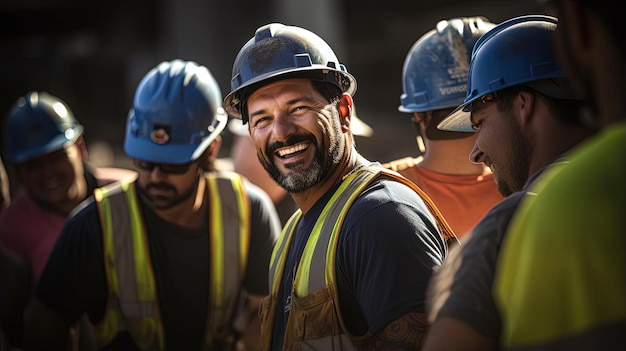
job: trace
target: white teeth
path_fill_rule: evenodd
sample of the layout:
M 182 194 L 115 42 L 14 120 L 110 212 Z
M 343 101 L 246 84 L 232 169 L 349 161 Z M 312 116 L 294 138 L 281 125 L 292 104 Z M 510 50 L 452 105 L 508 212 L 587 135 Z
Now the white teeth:
M 303 150 L 307 147 L 306 144 L 299 144 L 283 149 L 282 149 L 278 151 L 278 155 L 281 157 Z

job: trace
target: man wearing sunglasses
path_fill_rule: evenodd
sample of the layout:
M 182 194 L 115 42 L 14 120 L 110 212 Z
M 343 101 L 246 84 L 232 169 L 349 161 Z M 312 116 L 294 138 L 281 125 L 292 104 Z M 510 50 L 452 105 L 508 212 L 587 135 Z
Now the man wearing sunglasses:
M 208 69 L 193 62 L 174 60 L 162 63 L 148 73 L 138 86 L 127 122 L 124 148 L 139 173 L 136 180 L 116 183 L 96 190 L 94 197 L 68 221 L 36 289 L 36 297 L 26 321 L 25 349 L 65 350 L 69 326 L 80 314 L 87 313 L 94 325 L 94 334 L 99 348 L 110 350 L 201 350 L 234 350 L 248 330 L 253 330 L 249 320 L 262 297 L 268 293 L 267 276 L 271 250 L 280 230 L 280 221 L 268 195 L 236 173 L 214 173 L 212 166 L 220 147 L 220 134 L 227 123 L 227 116 L 221 106 L 221 91 Z

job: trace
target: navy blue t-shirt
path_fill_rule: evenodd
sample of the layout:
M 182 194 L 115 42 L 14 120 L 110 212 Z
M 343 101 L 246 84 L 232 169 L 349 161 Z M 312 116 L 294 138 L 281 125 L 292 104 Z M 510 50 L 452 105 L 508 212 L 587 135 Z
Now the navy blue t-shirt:
M 437 228 L 435 221 L 422 200 L 411 188 L 399 182 L 383 178 L 373 182 L 360 194 L 348 211 L 341 230 L 336 255 L 336 276 L 342 316 L 350 333 L 355 335 L 374 334 L 389 323 L 410 312 L 425 312 L 425 291 L 433 271 L 443 263 L 447 250 L 444 240 Z M 294 273 L 311 231 L 323 208 L 338 186 L 325 194 L 301 219 L 296 228 L 288 254 L 280 288 L 272 340 L 272 350 L 281 350 L 289 312 L 289 301 L 293 285 Z
M 178 226 L 163 220 L 140 201 L 140 206 L 146 227 L 165 333 L 168 350 L 200 350 L 203 340 L 209 297 L 209 256 L 208 221 L 200 228 L 192 229 Z M 107 284 L 104 266 L 101 227 L 96 204 L 92 198 L 89 204 L 66 222 L 37 285 L 35 293 L 49 307 L 63 316 L 69 323 L 73 323 L 85 312 L 95 324 L 102 319 L 107 298 Z M 244 286 L 248 292 L 258 295 L 267 295 L 269 291 L 267 279 L 271 250 L 280 231 L 280 224 L 278 216 L 269 196 L 247 180 L 244 184 L 250 202 L 252 230 L 248 263 Z M 136 347 L 127 334 L 123 333 L 106 349 L 115 350 L 135 350 Z

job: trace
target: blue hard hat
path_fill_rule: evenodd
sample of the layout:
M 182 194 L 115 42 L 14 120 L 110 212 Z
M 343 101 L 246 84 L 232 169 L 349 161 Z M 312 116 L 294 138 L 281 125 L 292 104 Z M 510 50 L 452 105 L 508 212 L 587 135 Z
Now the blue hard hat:
M 5 156 L 7 160 L 17 163 L 22 163 L 63 148 L 67 145 L 73 144 L 83 134 L 83 127 L 78 123 L 68 105 L 60 99 L 46 92 L 31 91 L 17 100 L 8 113 L 5 128 Z
M 474 46 L 471 60 L 467 85 L 467 95 L 462 104 L 458 107 L 438 125 L 438 129 L 454 131 L 474 131 L 471 124 L 470 115 L 472 103 L 484 96 L 510 87 L 535 83 L 538 90 L 552 97 L 570 99 L 574 98 L 565 80 L 566 75 L 560 66 L 554 51 L 551 37 L 557 25 L 557 18 L 541 15 L 529 15 L 514 18 L 499 24 L 480 38 Z M 556 86 L 552 87 L 547 84 L 540 84 L 548 80 L 552 80 Z
M 480 37 L 495 26 L 484 17 L 466 17 L 464 18 L 455 18 L 438 22 L 435 28 L 422 36 L 414 43 L 406 57 L 403 67 L 402 81 L 403 85 L 403 93 L 401 97 L 401 105 L 397 108 L 402 112 L 422 112 L 432 110 L 455 107 L 462 103 L 466 95 L 468 70 L 473 46 Z
M 308 30 L 294 26 L 289 26 L 278 23 L 271 23 L 257 29 L 254 36 L 240 49 L 233 66 L 231 84 L 231 91 L 225 98 L 224 105 L 228 114 L 235 118 L 244 119 L 241 111 L 243 102 L 257 87 L 279 79 L 290 78 L 305 78 L 322 81 L 326 81 L 336 85 L 344 92 L 353 95 L 356 90 L 356 80 L 338 60 L 330 46 L 321 38 Z
M 190 61 L 175 60 L 167 62 L 163 62 L 146 74 L 138 86 L 134 97 L 133 106 L 129 113 L 127 120 L 124 149 L 129 157 L 146 161 L 162 163 L 183 164 L 196 160 L 222 131 L 226 125 L 228 118 L 222 107 L 222 97 L 218 84 L 207 68 Z

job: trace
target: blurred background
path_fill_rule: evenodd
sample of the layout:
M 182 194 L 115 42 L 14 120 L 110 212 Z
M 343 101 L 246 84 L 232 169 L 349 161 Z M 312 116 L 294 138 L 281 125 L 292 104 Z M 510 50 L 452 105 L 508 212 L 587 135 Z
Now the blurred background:
M 415 132 L 407 114 L 397 112 L 402 90 L 401 74 L 405 56 L 415 41 L 434 27 L 439 20 L 462 16 L 484 16 L 495 24 L 519 15 L 542 13 L 538 0 L 424 0 L 418 1 L 396 0 L 377 1 L 367 0 L 203 0 L 0 0 L 0 113 L 4 117 L 17 98 L 30 90 L 44 90 L 63 99 L 71 108 L 79 121 L 83 124 L 92 162 L 98 165 L 129 166 L 122 148 L 126 116 L 131 106 L 134 90 L 145 73 L 162 61 L 177 58 L 195 61 L 208 67 L 220 85 L 224 96 L 230 91 L 231 65 L 239 50 L 259 26 L 272 22 L 301 26 L 315 32 L 329 43 L 340 60 L 357 79 L 358 89 L 354 97 L 359 117 L 375 129 L 372 137 L 357 137 L 357 148 L 370 160 L 383 162 L 416 154 Z M 227 157 L 229 150 L 230 136 L 226 130 L 220 156 Z

